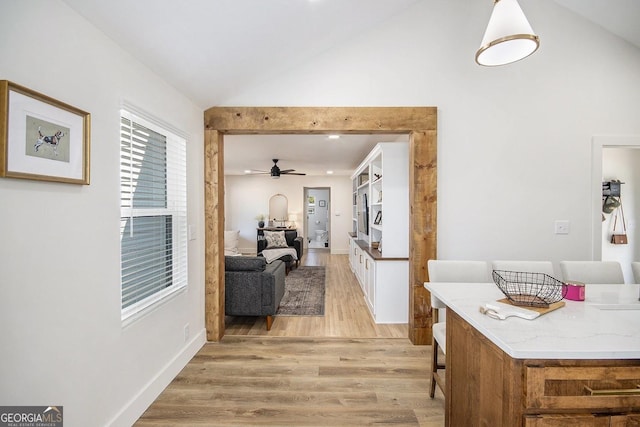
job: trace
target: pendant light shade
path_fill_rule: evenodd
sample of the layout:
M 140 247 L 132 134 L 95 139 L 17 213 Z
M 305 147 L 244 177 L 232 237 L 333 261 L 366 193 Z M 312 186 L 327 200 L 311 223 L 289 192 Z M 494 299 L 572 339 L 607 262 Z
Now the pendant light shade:
M 527 57 L 537 50 L 539 46 L 539 37 L 534 34 L 531 26 L 516 0 L 495 0 L 494 8 L 482 41 L 481 46 L 477 52 L 475 57 L 477 64 L 485 66 L 495 66 L 508 64 Z

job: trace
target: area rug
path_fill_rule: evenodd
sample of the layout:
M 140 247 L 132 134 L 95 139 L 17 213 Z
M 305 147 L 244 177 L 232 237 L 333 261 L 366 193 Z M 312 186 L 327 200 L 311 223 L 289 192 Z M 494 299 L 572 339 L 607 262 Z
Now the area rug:
M 285 292 L 276 315 L 293 316 L 324 316 L 325 294 L 325 266 L 302 266 L 291 271 L 285 278 Z

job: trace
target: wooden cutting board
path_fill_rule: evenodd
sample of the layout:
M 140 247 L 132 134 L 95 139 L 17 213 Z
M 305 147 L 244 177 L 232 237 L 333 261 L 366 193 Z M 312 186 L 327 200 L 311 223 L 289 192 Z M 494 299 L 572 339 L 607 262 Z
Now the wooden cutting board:
M 526 306 L 516 305 L 512 303 L 509 299 L 505 298 L 496 301 L 523 309 L 534 311 L 540 313 L 540 316 L 550 312 L 558 309 L 565 306 L 565 302 L 561 301 L 554 303 L 550 304 L 549 307 L 538 307 Z

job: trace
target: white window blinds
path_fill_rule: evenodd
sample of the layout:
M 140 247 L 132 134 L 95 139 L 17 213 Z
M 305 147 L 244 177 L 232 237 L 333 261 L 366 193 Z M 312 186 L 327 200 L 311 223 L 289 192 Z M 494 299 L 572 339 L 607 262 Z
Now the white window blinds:
M 121 225 L 120 229 L 121 247 L 121 270 L 122 316 L 123 320 L 163 299 L 176 291 L 185 287 L 187 282 L 186 141 L 161 127 L 125 111 L 121 111 Z

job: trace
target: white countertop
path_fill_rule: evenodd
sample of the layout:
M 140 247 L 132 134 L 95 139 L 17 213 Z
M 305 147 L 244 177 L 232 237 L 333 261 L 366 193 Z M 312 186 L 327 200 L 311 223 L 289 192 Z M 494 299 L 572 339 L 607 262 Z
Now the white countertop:
M 431 283 L 427 282 L 423 285 L 434 295 L 511 357 L 521 359 L 640 359 L 640 285 L 587 285 L 585 301 L 577 301 L 565 300 L 566 306 L 532 320 L 510 317 L 504 320 L 496 320 L 480 313 L 479 307 L 487 303 L 494 302 L 505 297 L 494 283 Z M 628 309 L 622 310 L 602 309 L 615 307 Z

